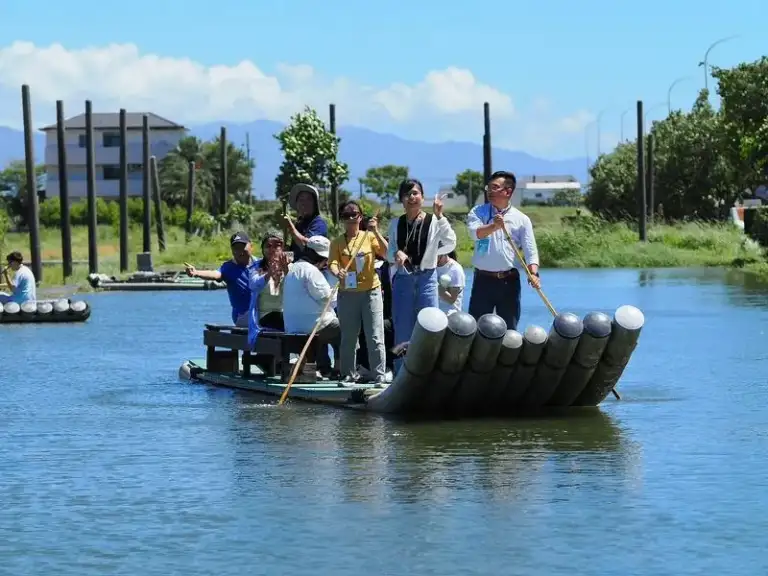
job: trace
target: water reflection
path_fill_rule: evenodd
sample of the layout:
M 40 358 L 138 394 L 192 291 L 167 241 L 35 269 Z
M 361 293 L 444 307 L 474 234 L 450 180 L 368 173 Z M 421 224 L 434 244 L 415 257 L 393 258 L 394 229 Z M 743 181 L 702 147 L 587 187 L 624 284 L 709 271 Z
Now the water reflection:
M 249 469 L 254 461 L 249 449 L 270 444 L 270 473 L 281 475 L 280 484 L 300 487 L 305 494 L 310 490 L 316 497 L 382 504 L 386 502 L 412 503 L 453 501 L 463 498 L 508 502 L 528 498 L 542 483 L 541 470 L 546 467 L 550 469 L 548 475 L 571 475 L 571 480 L 562 480 L 563 485 L 595 481 L 593 477 L 613 478 L 615 483 L 626 482 L 636 467 L 640 452 L 612 417 L 600 410 L 571 411 L 569 416 L 532 419 L 424 422 L 412 422 L 352 411 L 297 405 L 279 407 L 249 403 L 242 396 L 230 430 L 235 436 L 237 465 Z M 253 478 L 253 474 L 245 471 L 236 475 L 241 478 Z

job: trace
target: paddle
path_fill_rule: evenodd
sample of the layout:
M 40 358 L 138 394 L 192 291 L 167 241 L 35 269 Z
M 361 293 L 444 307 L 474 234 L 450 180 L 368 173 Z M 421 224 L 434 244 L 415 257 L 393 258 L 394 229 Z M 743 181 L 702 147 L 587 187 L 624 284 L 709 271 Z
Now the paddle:
M 288 382 L 279 400 L 278 405 L 283 404 L 294 381 L 301 365 L 312 341 L 318 330 L 321 322 L 324 316 L 327 312 L 335 295 L 339 288 L 342 281 L 340 279 L 332 289 L 323 309 L 318 318 L 302 350 L 298 359 L 293 368 Z M 365 238 L 366 234 L 363 234 L 357 247 L 350 255 L 348 263 L 343 268 L 343 272 L 347 272 L 355 258 L 355 254 L 359 251 Z M 379 210 L 374 217 L 378 220 Z
M 517 257 L 522 263 L 526 274 L 530 283 L 533 284 L 533 276 L 529 269 L 522 252 L 513 241 L 509 232 L 505 225 L 503 229 L 507 240 L 513 249 Z M 536 287 L 535 289 L 553 316 L 557 316 L 557 312 L 549 300 L 543 292 L 540 287 Z M 617 400 L 620 400 L 621 398 L 617 391 L 613 388 L 611 391 Z

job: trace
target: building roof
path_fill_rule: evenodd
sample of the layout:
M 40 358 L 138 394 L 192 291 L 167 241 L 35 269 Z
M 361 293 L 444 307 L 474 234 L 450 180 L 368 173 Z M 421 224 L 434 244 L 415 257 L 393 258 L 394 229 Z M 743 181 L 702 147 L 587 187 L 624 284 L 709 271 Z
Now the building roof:
M 149 112 L 126 112 L 126 124 L 128 130 L 142 129 L 143 125 L 143 116 L 146 114 L 149 120 L 149 126 L 150 130 L 154 129 L 171 130 L 187 130 L 184 126 L 171 121 L 156 114 Z M 94 130 L 119 129 L 119 113 L 92 113 L 92 122 Z M 65 129 L 85 129 L 85 115 L 84 113 L 65 120 Z M 56 129 L 56 123 L 40 128 L 41 131 L 50 131 Z

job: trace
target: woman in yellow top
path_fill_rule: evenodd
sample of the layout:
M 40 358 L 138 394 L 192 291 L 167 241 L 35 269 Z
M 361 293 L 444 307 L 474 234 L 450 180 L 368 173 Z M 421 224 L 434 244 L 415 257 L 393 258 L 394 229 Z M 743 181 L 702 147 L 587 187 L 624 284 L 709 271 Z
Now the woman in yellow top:
M 337 313 L 341 330 L 340 357 L 340 370 L 343 382 L 348 383 L 359 379 L 356 369 L 356 347 L 362 322 L 367 345 L 370 370 L 375 373 L 377 385 L 385 382 L 385 350 L 383 300 L 380 280 L 374 265 L 376 255 L 386 259 L 388 242 L 379 232 L 376 218 L 369 219 L 366 231 L 359 230 L 363 211 L 357 202 L 350 200 L 340 206 L 339 215 L 346 232 L 332 241 L 329 256 L 329 271 L 339 279 L 339 290 L 337 300 Z

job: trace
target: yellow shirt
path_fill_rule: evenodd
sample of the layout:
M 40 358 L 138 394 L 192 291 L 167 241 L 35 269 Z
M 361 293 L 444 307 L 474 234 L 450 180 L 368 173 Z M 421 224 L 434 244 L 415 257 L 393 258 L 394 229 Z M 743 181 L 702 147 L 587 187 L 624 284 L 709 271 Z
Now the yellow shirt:
M 345 267 L 353 255 L 362 253 L 364 257 L 364 262 L 361 270 L 357 270 L 357 258 L 353 259 L 348 271 L 355 272 L 357 276 L 357 289 L 346 289 L 344 283 L 340 282 L 339 290 L 366 291 L 380 287 L 381 283 L 374 266 L 376 252 L 381 250 L 381 244 L 373 233 L 369 231 L 359 231 L 355 237 L 348 241 L 344 234 L 336 238 L 331 242 L 329 257 L 329 267 L 332 271 L 337 268 L 341 269 Z

